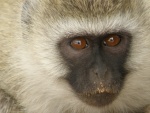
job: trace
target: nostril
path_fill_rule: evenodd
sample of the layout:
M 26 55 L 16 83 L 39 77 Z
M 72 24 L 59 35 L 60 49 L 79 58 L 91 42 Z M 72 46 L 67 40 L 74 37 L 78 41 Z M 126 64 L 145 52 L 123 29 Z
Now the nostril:
M 92 71 L 93 74 L 97 76 L 105 76 L 106 75 L 108 70 L 106 69 L 108 68 L 102 68 L 104 69 L 100 68 L 94 68 Z
M 99 69 L 95 68 L 93 70 L 94 75 L 98 76 L 99 74 L 98 70 Z
M 95 69 L 93 70 L 94 74 L 98 75 L 98 71 Z
M 88 78 L 91 82 L 92 80 L 92 83 L 96 82 L 96 84 L 100 82 L 98 81 L 107 81 L 108 76 L 109 78 L 108 69 L 106 65 L 94 64 L 96 65 L 91 66 L 89 70 L 89 78 Z

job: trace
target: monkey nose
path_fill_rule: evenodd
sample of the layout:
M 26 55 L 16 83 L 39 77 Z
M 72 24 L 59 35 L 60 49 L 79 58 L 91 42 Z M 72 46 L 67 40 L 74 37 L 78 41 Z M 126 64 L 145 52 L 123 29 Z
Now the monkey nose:
M 107 68 L 105 67 L 101 67 L 95 66 L 97 67 L 93 67 L 90 71 L 90 76 L 95 80 L 96 79 L 101 80 L 105 78 L 107 75 L 108 77 L 107 72 Z

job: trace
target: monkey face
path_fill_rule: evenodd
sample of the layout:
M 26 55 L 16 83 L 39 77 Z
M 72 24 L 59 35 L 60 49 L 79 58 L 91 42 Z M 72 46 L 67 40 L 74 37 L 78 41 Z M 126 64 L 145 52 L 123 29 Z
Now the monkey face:
M 67 64 L 70 69 L 71 70 L 66 78 L 71 86 L 75 91 L 79 98 L 85 102 L 91 105 L 98 106 L 102 106 L 110 104 L 117 96 L 122 88 L 124 81 L 124 79 L 127 73 L 127 70 L 125 70 L 124 65 L 127 56 L 128 50 L 130 47 L 131 38 L 130 34 L 124 32 L 120 32 L 102 35 L 100 36 L 94 36 L 90 35 L 86 36 L 76 36 L 62 40 L 59 44 L 59 47 L 61 51 L 61 53 L 67 63 Z
M 103 113 L 128 111 L 132 111 L 132 109 L 142 108 L 141 104 L 142 102 L 144 106 L 149 104 L 149 100 L 145 101 L 149 96 L 150 92 L 149 88 L 145 89 L 150 83 L 149 76 L 149 54 L 150 52 L 149 33 L 147 29 L 149 27 L 143 18 L 139 18 L 136 16 L 144 15 L 142 7 L 139 8 L 141 1 L 123 0 L 93 0 L 95 1 L 87 0 L 40 0 L 33 2 L 29 0 L 24 6 L 22 17 L 24 33 L 23 44 L 24 53 L 17 57 L 21 59 L 20 66 L 24 73 L 24 80 L 21 91 L 24 98 L 22 103 L 33 113 L 33 111 L 39 111 L 42 113 L 47 108 L 47 113 L 51 112 L 60 113 L 85 113 Z M 32 107 L 38 103 L 39 101 L 39 107 Z M 141 80 L 145 82 L 145 83 L 141 85 Z M 141 92 L 145 92 L 144 98 Z M 128 99 L 124 99 L 125 96 Z

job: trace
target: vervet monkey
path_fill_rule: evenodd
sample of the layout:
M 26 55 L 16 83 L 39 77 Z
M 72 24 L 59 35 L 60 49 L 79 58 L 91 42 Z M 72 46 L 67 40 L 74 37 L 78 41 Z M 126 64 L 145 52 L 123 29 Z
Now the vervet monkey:
M 150 104 L 150 1 L 146 0 L 23 0 L 0 0 L 0 113 L 148 113 Z

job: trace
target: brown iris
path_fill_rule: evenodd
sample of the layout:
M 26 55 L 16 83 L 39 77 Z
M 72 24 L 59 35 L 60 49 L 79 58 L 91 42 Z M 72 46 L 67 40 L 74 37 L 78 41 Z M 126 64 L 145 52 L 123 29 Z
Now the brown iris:
M 103 42 L 105 46 L 107 46 L 111 47 L 115 46 L 119 44 L 121 40 L 119 36 L 117 35 L 111 35 L 107 36 L 106 38 L 104 38 Z
M 87 42 L 85 38 L 81 37 L 76 37 L 78 38 L 74 38 L 71 42 L 71 46 L 75 49 L 79 49 L 77 50 L 83 49 L 87 47 Z

